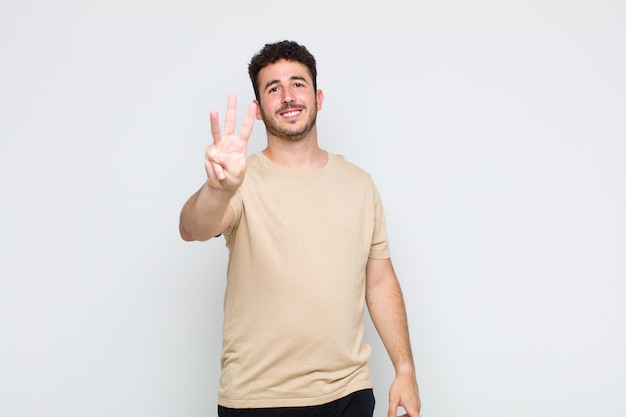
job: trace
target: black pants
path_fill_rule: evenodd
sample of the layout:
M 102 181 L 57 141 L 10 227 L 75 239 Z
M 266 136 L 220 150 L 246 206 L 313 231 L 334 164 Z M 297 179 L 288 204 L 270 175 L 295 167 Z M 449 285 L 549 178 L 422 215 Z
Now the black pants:
M 229 408 L 218 406 L 218 416 L 221 417 L 372 417 L 375 403 L 373 392 L 370 388 L 356 392 L 332 402 L 316 406 L 265 408 L 239 409 Z

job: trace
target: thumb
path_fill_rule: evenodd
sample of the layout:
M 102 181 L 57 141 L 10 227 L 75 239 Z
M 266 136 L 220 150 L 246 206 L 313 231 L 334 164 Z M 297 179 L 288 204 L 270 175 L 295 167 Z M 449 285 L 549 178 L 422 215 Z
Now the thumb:
M 207 155 L 207 159 L 205 162 L 206 167 L 208 176 L 211 177 L 211 173 L 214 173 L 218 180 L 225 180 L 226 176 L 223 166 L 220 161 L 220 157 L 219 153 L 213 150 Z

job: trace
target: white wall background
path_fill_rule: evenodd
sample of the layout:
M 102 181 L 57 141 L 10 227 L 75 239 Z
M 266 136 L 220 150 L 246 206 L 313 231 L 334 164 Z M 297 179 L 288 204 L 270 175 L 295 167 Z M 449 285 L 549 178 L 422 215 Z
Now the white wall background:
M 203 181 L 202 152 L 210 139 L 209 112 L 214 107 L 223 112 L 228 92 L 237 92 L 242 103 L 253 99 L 246 68 L 249 58 L 265 43 L 290 38 L 306 44 L 319 60 L 319 83 L 327 99 L 318 119 L 322 145 L 362 166 L 374 176 L 386 205 L 394 263 L 404 288 L 423 403 L 423 417 L 626 416 L 626 305 L 626 2 L 585 0 L 475 1 L 390 1 L 370 3 L 259 1 L 240 2 L 111 0 L 106 2 L 1 0 L 0 19 L 0 415 L 4 417 L 215 416 L 226 251 L 222 240 L 187 244 L 177 237 L 178 210 Z M 370 326 L 367 335 L 375 349 L 371 363 L 376 376 L 377 417 L 386 416 L 386 392 L 393 375 L 389 360 Z M 250 152 L 263 148 L 263 125 L 257 122 Z

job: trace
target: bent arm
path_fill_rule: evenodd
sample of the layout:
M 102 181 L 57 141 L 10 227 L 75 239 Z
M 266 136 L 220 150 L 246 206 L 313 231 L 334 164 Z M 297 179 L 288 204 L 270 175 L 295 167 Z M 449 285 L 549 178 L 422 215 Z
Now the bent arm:
M 211 111 L 210 115 L 211 125 L 211 132 L 215 143 L 208 146 L 205 151 L 205 167 L 208 179 L 205 183 L 184 205 L 180 216 L 179 229 L 181 237 L 187 241 L 204 241 L 223 233 L 232 221 L 234 214 L 228 203 L 242 184 L 246 168 L 246 152 L 248 139 L 252 130 L 256 112 L 256 103 L 250 103 L 245 119 L 239 134 L 235 135 L 236 96 L 230 93 L 228 100 L 224 132 L 220 129 L 218 111 Z
M 218 189 L 212 189 L 206 182 L 199 190 L 190 197 L 183 207 L 180 217 L 179 228 L 180 234 L 183 240 L 188 241 L 205 241 L 224 232 L 231 222 L 234 215 L 229 203 L 234 193 L 229 191 Z
M 398 407 L 402 406 L 407 412 L 407 416 L 418 417 L 421 406 L 416 379 L 413 358 L 410 343 L 406 311 L 401 289 L 390 259 L 369 259 L 366 268 L 366 301 L 371 318 L 395 368 L 396 376 L 390 390 L 389 416 L 395 416 Z

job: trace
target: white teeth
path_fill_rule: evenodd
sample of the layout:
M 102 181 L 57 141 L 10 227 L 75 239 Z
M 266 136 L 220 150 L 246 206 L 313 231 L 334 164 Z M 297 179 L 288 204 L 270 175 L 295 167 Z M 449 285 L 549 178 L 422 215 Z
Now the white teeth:
M 298 111 L 290 111 L 292 112 L 288 112 L 283 114 L 285 117 L 289 117 L 297 115 L 300 112 Z

